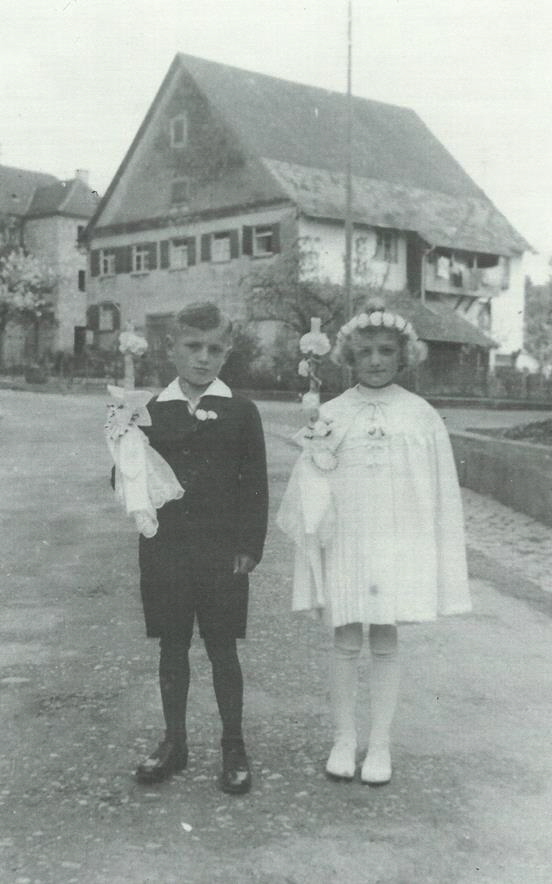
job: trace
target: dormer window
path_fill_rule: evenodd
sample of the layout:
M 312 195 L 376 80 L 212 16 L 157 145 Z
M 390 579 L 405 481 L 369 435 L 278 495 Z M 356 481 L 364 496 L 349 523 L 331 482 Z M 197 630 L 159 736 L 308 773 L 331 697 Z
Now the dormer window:
M 188 131 L 187 117 L 184 113 L 179 115 L 174 117 L 170 121 L 170 137 L 171 147 L 176 148 L 186 148 Z

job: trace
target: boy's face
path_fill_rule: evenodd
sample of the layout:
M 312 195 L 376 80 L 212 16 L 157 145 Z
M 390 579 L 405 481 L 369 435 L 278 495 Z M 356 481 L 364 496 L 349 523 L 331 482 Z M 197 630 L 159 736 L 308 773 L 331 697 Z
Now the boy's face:
M 170 356 L 176 367 L 180 381 L 189 388 L 190 392 L 202 393 L 217 376 L 228 356 L 231 348 L 229 338 L 222 327 L 207 330 L 203 330 L 189 326 L 183 326 L 181 331 L 171 343 L 169 350 Z
M 356 330 L 353 334 L 351 342 L 354 356 L 354 367 L 358 382 L 366 387 L 380 388 L 392 383 L 399 370 L 400 348 L 398 337 L 394 331 L 380 330 L 360 331 Z

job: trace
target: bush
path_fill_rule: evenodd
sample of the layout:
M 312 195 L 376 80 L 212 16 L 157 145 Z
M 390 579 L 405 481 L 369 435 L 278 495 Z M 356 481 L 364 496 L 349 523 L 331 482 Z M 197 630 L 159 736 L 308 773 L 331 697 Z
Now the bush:
M 37 364 L 26 365 L 24 371 L 24 375 L 26 383 L 45 384 L 48 379 L 48 372 L 45 367 Z
M 232 336 L 232 350 L 220 373 L 221 379 L 230 386 L 238 388 L 249 388 L 254 385 L 253 380 L 254 375 L 253 364 L 260 356 L 262 352 L 259 343 L 258 336 L 247 327 L 235 324 Z

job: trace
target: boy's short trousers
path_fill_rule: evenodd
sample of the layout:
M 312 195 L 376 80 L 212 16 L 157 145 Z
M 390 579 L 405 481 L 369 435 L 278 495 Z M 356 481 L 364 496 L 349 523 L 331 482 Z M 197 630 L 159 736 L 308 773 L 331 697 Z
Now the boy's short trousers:
M 186 556 L 183 543 L 172 549 L 166 545 L 149 545 L 152 541 L 145 541 L 140 544 L 141 592 L 147 637 L 178 636 L 188 632 L 196 618 L 201 636 L 216 634 L 237 638 L 244 638 L 246 633 L 248 600 L 248 576 L 232 574 L 233 561 L 231 556 L 212 555 L 208 558 L 190 551 Z

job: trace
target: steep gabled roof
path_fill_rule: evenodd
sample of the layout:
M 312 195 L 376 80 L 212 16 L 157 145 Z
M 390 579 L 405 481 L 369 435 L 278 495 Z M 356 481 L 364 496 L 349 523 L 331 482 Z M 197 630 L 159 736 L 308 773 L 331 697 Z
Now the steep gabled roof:
M 293 82 L 209 61 L 180 53 L 177 58 L 212 104 L 231 125 L 255 155 L 309 167 L 340 172 L 345 168 L 347 146 L 346 137 L 347 99 L 345 94 Z M 482 197 L 483 193 L 415 113 L 411 109 L 362 98 L 353 97 L 353 135 L 352 168 L 356 176 L 423 188 L 456 195 Z
M 0 213 L 5 214 L 22 216 L 26 214 L 32 201 L 37 188 L 55 185 L 57 181 L 55 176 L 40 172 L 0 165 Z
M 52 184 L 37 188 L 27 213 L 27 217 L 41 217 L 56 214 L 86 218 L 90 218 L 94 213 L 100 200 L 81 179 L 76 178 L 70 180 L 56 181 Z
M 346 95 L 229 66 L 183 54 L 177 54 L 145 118 L 90 225 L 91 230 L 110 201 L 118 183 L 174 81 L 181 73 L 186 73 L 250 158 L 261 163 L 269 174 L 256 191 L 267 203 L 286 195 L 304 214 L 342 220 L 345 212 L 346 123 L 347 103 Z M 352 101 L 354 212 L 356 221 L 417 232 L 430 245 L 446 245 L 468 250 L 508 255 L 531 249 L 413 110 L 356 97 Z M 124 196 L 110 216 L 112 224 L 129 222 L 136 215 Z M 255 188 L 250 188 L 249 197 L 253 205 Z

